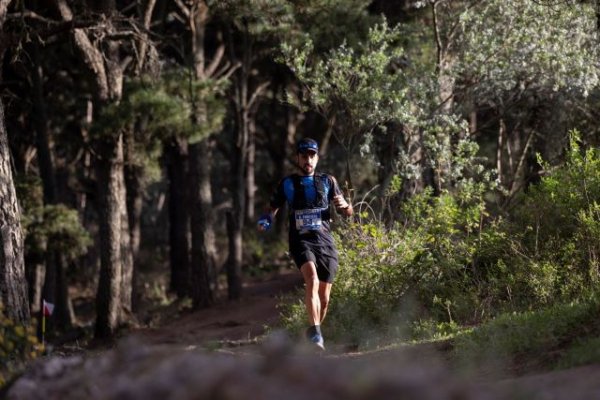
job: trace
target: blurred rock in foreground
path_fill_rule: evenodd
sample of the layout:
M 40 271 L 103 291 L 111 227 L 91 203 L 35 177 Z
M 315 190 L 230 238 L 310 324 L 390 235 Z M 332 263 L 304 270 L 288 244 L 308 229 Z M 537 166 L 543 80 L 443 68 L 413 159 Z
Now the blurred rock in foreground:
M 365 399 L 369 400 L 396 399 L 441 400 L 517 398 L 506 394 L 510 388 L 504 390 L 503 396 L 456 377 L 439 365 L 426 364 L 397 353 L 379 357 L 351 357 L 315 354 L 293 345 L 284 335 L 276 334 L 266 340 L 255 354 L 227 354 L 223 352 L 142 345 L 131 339 L 121 342 L 117 347 L 98 356 L 53 357 L 39 360 L 9 388 L 7 398 L 11 400 L 128 399 L 162 400 L 213 399 L 293 400 L 298 399 L 322 400 L 331 399 Z

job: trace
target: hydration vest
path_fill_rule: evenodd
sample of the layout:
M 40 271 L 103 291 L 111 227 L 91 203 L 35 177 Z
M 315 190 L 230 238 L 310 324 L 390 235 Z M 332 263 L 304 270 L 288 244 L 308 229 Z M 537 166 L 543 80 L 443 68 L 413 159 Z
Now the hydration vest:
M 302 185 L 302 176 L 295 174 L 291 176 L 294 190 L 293 197 L 290 202 L 292 210 L 313 209 L 321 209 L 321 218 L 324 220 L 329 220 L 330 218 L 328 194 L 325 187 L 328 176 L 325 174 L 319 173 L 315 173 L 313 179 L 316 194 L 315 199 L 309 200 L 306 198 L 305 185 Z M 329 190 L 333 190 L 333 188 L 329 188 Z

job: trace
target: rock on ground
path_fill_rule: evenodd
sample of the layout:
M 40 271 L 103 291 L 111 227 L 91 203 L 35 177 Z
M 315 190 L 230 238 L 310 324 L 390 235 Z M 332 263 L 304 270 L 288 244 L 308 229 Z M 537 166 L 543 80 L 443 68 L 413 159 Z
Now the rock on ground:
M 258 352 L 249 354 L 228 354 L 223 351 L 211 351 L 171 346 L 145 346 L 130 338 L 108 352 L 95 356 L 52 357 L 38 361 L 10 387 L 6 398 L 10 400 L 120 399 L 170 400 L 215 399 L 295 400 L 300 399 L 322 400 L 345 399 L 353 400 L 406 399 L 432 400 L 449 399 L 495 399 L 516 398 L 515 388 L 508 387 L 492 391 L 453 375 L 440 364 L 420 362 L 396 352 L 388 357 L 368 358 L 349 358 L 317 353 L 295 345 L 283 334 L 275 333 L 262 343 Z

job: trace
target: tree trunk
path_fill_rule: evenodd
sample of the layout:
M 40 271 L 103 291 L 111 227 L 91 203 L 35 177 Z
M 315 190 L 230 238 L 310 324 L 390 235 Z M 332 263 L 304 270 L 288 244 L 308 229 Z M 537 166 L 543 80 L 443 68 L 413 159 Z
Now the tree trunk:
M 245 182 L 245 167 L 247 163 L 247 150 L 249 134 L 248 131 L 249 124 L 248 111 L 245 99 L 247 94 L 247 80 L 242 78 L 238 81 L 239 105 L 237 123 L 237 136 L 233 146 L 231 165 L 232 179 L 230 188 L 233 199 L 233 205 L 232 210 L 227 213 L 227 229 L 229 241 L 229 253 L 227 264 L 228 298 L 233 299 L 238 299 L 241 297 L 242 285 L 242 267 L 243 255 L 242 250 L 243 236 L 242 232 L 243 228 L 246 193 Z
M 215 245 L 214 222 L 212 211 L 212 196 L 211 179 L 212 157 L 209 138 L 205 138 L 198 143 L 190 146 L 190 162 L 189 166 L 191 194 L 190 198 L 191 212 L 191 247 L 192 300 L 195 308 L 210 306 L 214 301 L 214 295 L 210 277 L 215 271 Z M 207 3 L 202 0 L 195 0 L 190 14 L 192 31 L 192 43 L 194 78 L 200 81 L 207 78 L 205 64 L 205 31 L 209 16 Z M 200 126 L 206 123 L 207 117 L 207 111 L 204 99 L 198 97 L 195 101 L 192 119 L 193 124 Z
M 123 163 L 123 139 L 120 133 L 109 133 L 99 140 L 99 149 L 97 162 L 98 178 L 98 192 L 101 220 L 99 224 L 101 263 L 96 304 L 97 313 L 96 328 L 96 337 L 105 338 L 113 335 L 124 316 L 124 310 L 131 310 L 131 299 L 133 268 L 127 213 Z M 83 60 L 92 73 L 96 92 L 95 100 L 98 104 L 94 109 L 99 112 L 108 104 L 119 102 L 122 96 L 124 63 L 120 55 L 121 43 L 115 40 L 92 42 L 83 29 L 74 29 L 73 34 L 75 43 L 82 55 Z M 115 34 L 116 29 L 111 20 L 116 7 L 115 1 L 99 1 L 89 4 L 90 8 L 106 17 L 106 34 Z M 64 21 L 73 21 L 73 15 L 67 0 L 55 0 L 58 9 Z
M 238 299 L 241 297 L 242 285 L 241 276 L 242 254 L 242 247 L 243 239 L 241 234 L 241 230 L 239 226 L 240 218 L 235 209 L 235 207 L 227 212 L 226 216 L 227 220 L 227 232 L 229 239 L 229 254 L 227 262 L 227 271 L 228 293 L 229 299 Z
M 73 306 L 68 293 L 68 283 L 66 275 L 66 270 L 67 262 L 64 256 L 56 252 L 52 252 L 53 260 L 56 272 L 56 290 L 54 318 L 57 328 L 64 330 L 68 330 L 72 327 L 75 320 L 75 316 Z
M 176 293 L 178 297 L 182 298 L 191 294 L 189 253 L 190 249 L 190 239 L 189 234 L 190 222 L 190 208 L 187 201 L 187 178 L 188 146 L 186 141 L 173 138 L 165 147 L 167 163 L 168 184 L 169 230 L 169 250 L 171 274 L 170 289 Z
M 233 206 L 231 211 L 227 215 L 227 228 L 229 240 L 229 254 L 227 265 L 228 295 L 230 299 L 237 299 L 241 297 L 242 246 L 243 240 L 243 236 L 242 232 L 244 217 L 246 189 L 245 188 L 245 168 L 246 162 L 248 135 L 248 116 L 245 107 L 244 106 L 238 116 L 237 137 L 233 147 L 231 164 L 232 178 L 231 192 L 233 199 Z M 248 82 L 245 80 L 241 84 L 244 88 Z
M 143 168 L 136 163 L 135 158 L 134 127 L 132 127 L 125 132 L 126 138 L 124 141 L 125 145 L 124 153 L 125 161 L 124 173 L 125 177 L 126 195 L 126 216 L 128 219 L 132 271 L 131 276 L 131 283 L 132 287 L 130 296 L 131 302 L 131 310 L 135 311 L 137 305 L 138 295 L 136 288 L 138 263 L 138 258 L 141 240 L 141 220 L 143 201 L 143 191 L 142 184 Z
M 408 179 L 404 179 L 402 183 L 402 188 L 400 196 L 400 200 L 406 199 L 423 192 L 426 186 L 430 185 L 433 186 L 431 169 L 427 167 L 427 164 L 424 152 L 422 135 L 418 130 L 414 131 L 404 126 L 403 131 L 404 141 L 403 145 L 408 157 L 409 163 L 415 170 L 419 172 L 414 178 Z
M 121 230 L 120 241 L 121 274 L 122 272 L 120 296 L 121 294 L 121 304 L 120 323 L 126 322 L 131 316 L 133 309 L 133 288 L 134 268 L 133 255 L 131 243 L 131 233 L 129 225 L 129 221 L 127 205 L 127 197 L 125 179 L 123 145 L 121 135 L 120 152 L 120 162 L 115 166 L 120 170 L 115 177 L 118 179 L 117 192 L 114 194 L 117 199 L 118 210 L 120 217 Z
M 4 107 L 0 98 L 0 304 L 3 308 L 2 312 L 8 317 L 16 322 L 27 322 L 30 318 L 27 284 L 24 261 L 24 242 L 20 219 L 20 211 L 17 200 L 13 177 L 8 139 L 5 122 Z M 0 0 L 0 33 L 2 32 L 10 0 Z M 0 36 L 0 77 L 3 62 L 5 49 L 2 38 Z
M 277 143 L 277 147 L 270 152 L 275 166 L 274 182 L 279 182 L 286 176 L 288 159 L 290 155 L 290 149 L 295 149 L 294 142 L 296 135 L 298 126 L 304 121 L 305 115 L 289 107 L 286 112 L 286 128 L 285 135 L 281 135 L 277 138 L 271 138 L 271 143 Z M 275 223 L 275 228 L 278 236 L 282 238 L 287 237 L 287 231 L 286 227 L 287 221 L 286 214 L 281 212 Z
M 32 95 L 33 105 L 33 113 L 32 118 L 36 133 L 36 145 L 39 168 L 39 172 L 42 180 L 44 197 L 44 204 L 57 204 L 57 199 L 55 170 L 53 156 L 50 146 L 50 133 L 48 127 L 48 120 L 44 98 L 43 87 L 43 75 L 38 43 L 34 39 L 31 54 L 34 68 L 33 74 L 33 91 Z
M 5 125 L 4 106 L 0 100 L 0 303 L 3 307 L 3 312 L 10 318 L 17 322 L 25 322 L 30 319 L 24 261 L 24 243 L 20 220 L 20 211 L 17 201 L 11 166 L 8 140 Z M 0 2 L 0 17 L 4 16 L 2 10 L 3 2 Z M 4 20 L 0 18 L 0 29 Z
M 30 306 L 30 312 L 34 315 L 40 315 L 42 304 L 42 291 L 44 284 L 46 269 L 43 257 L 29 257 L 26 255 L 25 260 L 28 291 L 28 299 Z
M 435 1 L 431 3 L 435 38 L 436 39 L 437 53 L 436 69 L 438 74 L 440 111 L 445 114 L 451 114 L 454 102 L 455 78 L 451 71 L 454 63 L 453 57 L 450 46 L 451 43 L 444 43 L 441 36 L 442 26 L 437 14 L 436 7 L 444 2 Z M 433 174 L 434 188 L 434 194 L 439 194 L 442 190 L 450 185 L 448 178 L 451 168 L 451 141 L 449 135 L 444 135 L 437 138 L 437 145 L 439 149 L 435 154 L 436 160 L 436 169 Z
M 119 138 L 105 138 L 102 143 L 101 152 L 102 157 L 98 162 L 98 191 L 101 217 L 99 223 L 101 242 L 101 265 L 96 302 L 97 321 L 95 335 L 99 338 L 108 338 L 114 335 L 120 321 L 121 303 L 122 275 L 121 238 L 122 233 L 120 197 L 121 186 L 123 157 L 122 144 L 122 138 L 119 134 Z
M 212 200 L 212 194 L 210 180 L 210 167 L 212 160 L 208 138 L 198 143 L 190 146 L 190 170 L 191 204 L 193 204 L 191 211 L 191 233 L 192 241 L 191 262 L 192 284 L 192 296 L 194 307 L 199 308 L 210 306 L 214 301 L 213 289 L 210 284 L 211 273 L 215 268 L 215 239 L 213 227 Z
M 247 159 L 245 173 L 246 180 L 245 219 L 249 224 L 253 224 L 255 221 L 255 195 L 256 191 L 255 174 L 256 148 L 256 128 L 255 119 L 252 117 L 249 121 L 248 134 Z
M 243 224 L 245 219 L 246 203 L 246 171 L 248 160 L 248 150 L 250 138 L 251 113 L 261 89 L 257 88 L 250 98 L 250 72 L 252 60 L 252 42 L 246 25 L 241 46 L 242 48 L 241 65 L 236 74 L 235 83 L 235 106 L 236 120 L 235 135 L 230 159 L 232 176 L 230 189 L 233 200 L 232 209 L 227 215 L 227 226 L 229 245 L 229 253 L 227 265 L 228 295 L 230 299 L 238 299 L 241 295 L 242 286 L 241 282 L 242 260 Z M 231 33 L 230 38 L 231 59 L 236 59 L 233 51 L 234 45 Z
M 33 76 L 33 118 L 36 135 L 36 145 L 40 175 L 42 179 L 45 206 L 58 203 L 56 171 L 50 141 L 50 135 L 43 89 L 43 72 L 39 52 L 38 42 L 34 40 L 32 44 L 32 59 L 34 67 Z M 50 251 L 47 255 L 44 268 L 51 270 L 43 275 L 48 279 L 54 279 L 54 282 L 44 282 L 43 298 L 55 304 L 54 317 L 52 321 L 55 325 L 55 329 L 66 330 L 72 327 L 74 320 L 72 305 L 69 297 L 65 271 L 66 261 L 62 255 L 54 251 Z M 34 291 L 39 289 L 34 287 Z

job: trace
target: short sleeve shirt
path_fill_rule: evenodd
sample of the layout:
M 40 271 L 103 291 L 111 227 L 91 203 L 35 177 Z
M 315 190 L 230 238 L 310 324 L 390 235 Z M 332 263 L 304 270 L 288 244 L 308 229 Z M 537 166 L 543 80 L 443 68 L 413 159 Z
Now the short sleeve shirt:
M 333 176 L 326 174 L 316 174 L 312 176 L 290 175 L 283 179 L 278 185 L 270 200 L 271 208 L 281 208 L 284 204 L 288 204 L 290 229 L 290 240 L 296 238 L 320 240 L 332 241 L 330 229 L 330 217 L 329 206 L 334 196 L 342 194 L 338 184 Z M 321 193 L 318 192 L 321 187 Z

